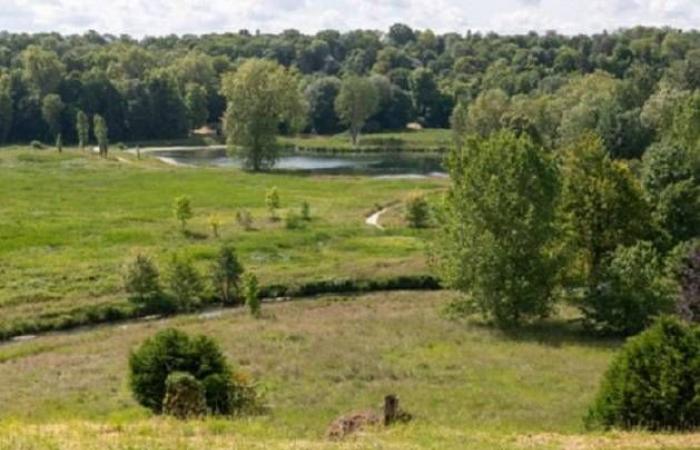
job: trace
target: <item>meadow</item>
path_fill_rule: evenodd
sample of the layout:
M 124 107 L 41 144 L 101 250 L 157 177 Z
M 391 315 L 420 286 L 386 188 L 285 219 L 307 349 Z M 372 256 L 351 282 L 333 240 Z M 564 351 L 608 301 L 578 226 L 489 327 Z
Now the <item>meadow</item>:
M 606 448 L 617 449 L 670 448 L 698 448 L 700 435 L 649 435 L 641 433 L 585 433 L 582 420 L 602 374 L 620 342 L 587 338 L 571 323 L 558 318 L 511 333 L 503 333 L 475 320 L 451 320 L 443 314 L 445 305 L 454 294 L 444 291 L 428 293 L 400 292 L 351 296 L 327 296 L 310 300 L 266 305 L 262 319 L 255 320 L 242 309 L 229 309 L 215 315 L 189 315 L 166 320 L 133 322 L 115 326 L 101 326 L 88 331 L 55 334 L 0 347 L 0 385 L 12 388 L 0 390 L 0 449 L 143 449 L 246 448 L 459 449 Z M 230 420 L 212 419 L 184 423 L 150 416 L 132 400 L 126 380 L 128 352 L 145 339 L 168 325 L 193 333 L 204 333 L 220 342 L 231 362 L 259 384 L 270 410 L 262 416 Z M 331 420 L 348 412 L 378 407 L 385 394 L 396 393 L 414 420 L 385 429 L 367 430 L 336 444 L 323 437 Z
M 264 284 L 287 284 L 341 278 L 365 279 L 428 273 L 425 245 L 432 231 L 416 231 L 401 225 L 382 230 L 365 225 L 365 217 L 383 205 L 400 202 L 415 191 L 434 192 L 444 189 L 445 180 L 385 180 L 362 177 L 332 177 L 286 174 L 250 174 L 232 169 L 172 167 L 150 158 L 138 161 L 126 152 L 113 151 L 110 159 L 102 160 L 74 149 L 64 151 L 6 148 L 0 154 L 0 329 L 24 321 L 59 321 L 88 306 L 125 304 L 126 300 L 122 287 L 122 268 L 138 252 L 148 253 L 162 266 L 176 253 L 188 253 L 202 272 L 206 271 L 222 242 L 233 242 L 246 268 L 256 273 Z M 271 221 L 265 205 L 265 192 L 274 186 L 280 191 L 282 207 L 277 216 L 283 219 L 288 209 L 298 212 L 303 201 L 310 203 L 312 220 L 301 229 L 286 229 L 284 220 Z M 184 234 L 173 214 L 173 198 L 188 194 L 195 214 Z M 253 215 L 253 230 L 247 232 L 235 222 L 236 212 L 245 209 Z M 207 220 L 214 214 L 222 221 L 218 238 L 214 236 Z

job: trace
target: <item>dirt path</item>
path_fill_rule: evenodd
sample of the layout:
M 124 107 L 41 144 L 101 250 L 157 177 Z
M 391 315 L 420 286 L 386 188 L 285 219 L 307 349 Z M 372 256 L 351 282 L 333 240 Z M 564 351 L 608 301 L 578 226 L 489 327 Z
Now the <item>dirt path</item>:
M 388 211 L 391 207 L 386 207 L 372 214 L 366 218 L 365 222 L 367 225 L 375 227 L 381 230 L 385 229 L 384 228 L 379 222 L 381 215 Z

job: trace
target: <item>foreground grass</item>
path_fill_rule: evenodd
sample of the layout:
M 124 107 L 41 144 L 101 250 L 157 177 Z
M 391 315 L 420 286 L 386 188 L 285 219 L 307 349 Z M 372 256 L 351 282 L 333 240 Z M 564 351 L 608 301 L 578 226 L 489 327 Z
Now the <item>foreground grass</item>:
M 252 319 L 242 310 L 227 310 L 215 316 L 184 316 L 169 320 L 100 327 L 90 331 L 52 335 L 0 347 L 0 405 L 0 449 L 128 449 L 331 448 L 432 449 L 611 448 L 694 448 L 700 445 L 699 435 L 585 434 L 581 420 L 618 342 L 589 340 L 565 322 L 553 321 L 506 335 L 474 321 L 448 321 L 440 312 L 451 294 L 447 292 L 419 293 L 400 292 L 354 297 L 331 297 L 265 306 L 263 320 Z M 259 382 L 271 409 L 269 414 L 253 418 L 182 423 L 151 417 L 132 400 L 126 381 L 128 351 L 165 326 L 175 326 L 191 333 L 204 333 L 217 339 L 236 366 Z M 370 430 L 339 444 L 324 440 L 327 425 L 340 414 L 378 406 L 386 393 L 396 393 L 415 418 L 409 425 L 398 425 L 386 430 Z
M 406 151 L 444 151 L 452 145 L 452 134 L 450 130 L 442 129 L 426 129 L 424 130 L 408 130 L 404 131 L 375 133 L 362 135 L 358 146 L 353 147 L 348 133 L 343 133 L 331 136 L 305 135 L 294 137 L 280 137 L 280 143 L 285 146 L 296 147 L 309 150 L 326 151 L 395 151 L 399 150 Z
M 0 328 L 20 320 L 59 320 L 79 307 L 106 304 L 122 304 L 126 301 L 121 286 L 122 267 L 136 251 L 149 253 L 163 266 L 175 252 L 190 252 L 201 271 L 206 271 L 223 241 L 233 242 L 240 253 L 245 266 L 256 273 L 264 283 L 289 283 L 331 278 L 366 278 L 421 273 L 427 271 L 423 240 L 430 237 L 430 231 L 415 232 L 400 226 L 382 232 L 364 225 L 364 217 L 379 204 L 400 201 L 415 190 L 431 191 L 445 186 L 441 180 L 381 180 L 364 177 L 324 177 L 272 174 L 254 175 L 231 169 L 200 168 L 196 169 L 170 167 L 153 160 L 135 161 L 130 154 L 113 151 L 112 159 L 105 161 L 76 151 L 32 150 L 15 148 L 0 151 Z M 287 230 L 283 221 L 271 222 L 265 207 L 265 191 L 273 186 L 279 188 L 283 209 L 278 213 L 283 218 L 287 209 L 298 211 L 303 200 L 310 203 L 313 220 L 300 230 Z M 191 196 L 195 215 L 188 226 L 189 233 L 184 235 L 173 217 L 172 204 L 175 197 L 183 194 Z M 254 231 L 243 231 L 235 222 L 236 211 L 248 209 L 254 216 Z M 213 236 L 208 225 L 209 215 L 218 215 L 222 222 L 219 239 Z

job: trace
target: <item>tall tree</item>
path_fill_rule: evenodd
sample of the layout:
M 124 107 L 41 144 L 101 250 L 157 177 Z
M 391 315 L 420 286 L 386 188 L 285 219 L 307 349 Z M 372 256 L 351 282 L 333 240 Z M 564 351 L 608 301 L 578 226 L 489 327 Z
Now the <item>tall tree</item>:
M 9 76 L 0 74 L 0 143 L 5 142 L 11 130 L 13 118 L 13 103 L 10 86 L 10 80 Z
M 442 229 L 437 250 L 443 277 L 451 287 L 467 294 L 471 305 L 501 326 L 510 326 L 529 319 L 547 315 L 551 310 L 556 260 L 551 256 L 555 233 L 555 207 L 559 186 L 556 166 L 543 149 L 533 143 L 527 135 L 518 136 L 508 131 L 502 131 L 485 140 L 472 135 L 461 140 L 465 144 L 450 155 L 448 164 L 451 180 L 451 187 L 446 198 L 444 211 L 440 214 Z
M 326 134 L 338 131 L 339 123 L 339 119 L 334 109 L 334 102 L 340 90 L 341 82 L 337 77 L 324 77 L 310 83 L 305 90 L 304 93 L 309 106 L 309 125 L 312 130 L 320 134 Z
M 55 52 L 44 50 L 39 47 L 34 45 L 30 45 L 21 53 L 21 60 L 23 68 L 23 77 L 37 96 L 42 97 L 50 93 L 54 93 L 57 89 L 64 75 L 65 70 L 65 66 L 59 59 Z
M 298 89 L 296 75 L 291 71 L 272 61 L 252 59 L 245 62 L 239 69 L 224 76 L 222 83 L 222 91 L 228 102 L 224 120 L 224 125 L 230 147 L 236 153 L 242 156 L 246 167 L 256 171 L 271 167 L 277 158 L 276 138 L 280 123 L 286 123 L 295 128 L 299 126 L 304 116 L 304 106 L 302 97 Z
M 646 235 L 651 228 L 649 207 L 644 198 L 641 186 L 625 163 L 612 160 L 599 137 L 590 134 L 583 137 L 566 150 L 563 167 L 563 185 L 561 207 L 563 231 L 570 246 L 575 272 L 583 274 L 584 281 L 591 292 L 597 287 L 605 258 L 620 245 L 630 245 Z
M 89 141 L 89 120 L 87 115 L 81 110 L 79 110 L 76 115 L 76 135 L 77 133 L 79 147 L 82 152 Z
M 62 115 L 65 105 L 58 94 L 49 94 L 42 100 L 42 117 L 48 126 L 53 138 L 57 140 L 61 135 L 61 127 Z
M 378 107 L 378 94 L 374 85 L 369 79 L 356 76 L 349 76 L 343 80 L 340 91 L 335 101 L 335 109 L 341 120 L 349 126 L 350 133 L 353 146 L 357 145 L 360 133 L 367 119 L 373 115 Z
M 185 91 L 185 104 L 187 108 L 188 121 L 190 129 L 194 129 L 206 124 L 209 115 L 207 93 L 205 88 L 196 83 L 187 83 Z
M 98 144 L 99 150 L 99 155 L 102 157 L 107 157 L 108 153 L 108 129 L 107 124 L 104 118 L 99 115 L 95 115 L 93 119 L 93 131 Z

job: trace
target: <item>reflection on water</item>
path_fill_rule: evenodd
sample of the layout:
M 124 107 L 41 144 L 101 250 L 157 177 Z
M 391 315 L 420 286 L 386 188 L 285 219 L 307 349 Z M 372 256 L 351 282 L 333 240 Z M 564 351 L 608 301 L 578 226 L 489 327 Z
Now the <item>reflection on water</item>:
M 443 157 L 437 154 L 413 153 L 351 153 L 335 154 L 283 152 L 275 165 L 273 170 L 334 174 L 362 174 L 378 176 L 383 178 L 404 177 L 445 176 L 444 168 L 442 163 Z M 166 158 L 177 163 L 200 166 L 233 167 L 241 167 L 240 159 L 228 155 L 225 149 L 193 148 L 187 149 L 152 151 L 154 156 Z

